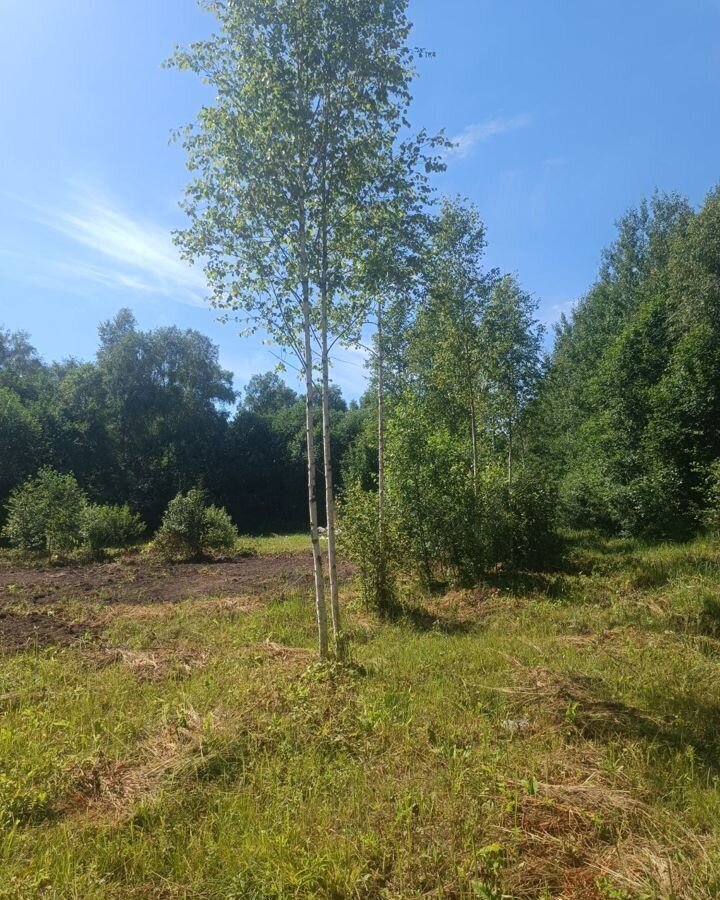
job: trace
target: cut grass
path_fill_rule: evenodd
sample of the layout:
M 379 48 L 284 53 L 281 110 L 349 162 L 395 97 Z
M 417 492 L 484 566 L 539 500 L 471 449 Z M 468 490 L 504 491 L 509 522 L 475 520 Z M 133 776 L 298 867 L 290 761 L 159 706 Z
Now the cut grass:
M 251 538 L 241 538 L 241 543 L 247 543 L 261 555 L 275 555 L 285 553 L 311 552 L 311 545 L 309 533 L 294 533 L 292 534 L 274 534 Z
M 31 651 L 0 658 L 0 897 L 15 898 L 399 898 L 699 898 L 720 896 L 720 651 L 713 603 L 720 594 L 719 543 L 649 546 L 575 534 L 562 571 L 500 577 L 476 590 L 430 598 L 396 624 L 382 623 L 351 599 L 346 605 L 354 659 L 344 667 L 312 665 L 315 636 L 311 598 L 289 594 L 283 602 L 198 599 L 163 606 L 164 615 L 138 614 L 154 606 L 119 606 L 102 621 L 104 643 Z M 258 552 L 271 554 L 307 549 L 300 537 L 263 539 Z

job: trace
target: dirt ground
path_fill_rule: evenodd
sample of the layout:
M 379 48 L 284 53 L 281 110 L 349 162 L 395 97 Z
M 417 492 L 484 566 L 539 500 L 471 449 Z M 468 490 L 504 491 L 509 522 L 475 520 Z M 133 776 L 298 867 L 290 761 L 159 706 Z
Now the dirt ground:
M 31 612 L 27 614 L 19 614 L 0 609 L 0 654 L 17 652 L 32 647 L 43 647 L 53 644 L 65 646 L 86 639 L 92 640 L 96 635 L 96 630 L 91 624 L 66 621 L 62 618 L 39 612 Z
M 97 632 L 91 622 L 68 621 L 63 615 L 63 606 L 71 600 L 75 611 L 86 601 L 89 606 L 123 604 L 149 605 L 179 602 L 194 598 L 272 595 L 279 598 L 291 593 L 310 591 L 313 585 L 312 556 L 303 552 L 241 558 L 222 562 L 160 565 L 139 557 L 130 557 L 122 561 L 65 567 L 33 568 L 11 567 L 0 569 L 0 653 L 13 653 L 30 646 L 66 645 L 93 638 Z M 347 577 L 349 569 L 341 566 L 340 577 Z

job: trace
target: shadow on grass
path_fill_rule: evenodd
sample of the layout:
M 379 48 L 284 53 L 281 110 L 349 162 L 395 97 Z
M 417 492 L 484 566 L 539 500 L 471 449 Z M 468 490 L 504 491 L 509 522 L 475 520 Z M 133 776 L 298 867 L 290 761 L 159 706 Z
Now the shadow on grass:
M 720 581 L 720 555 L 712 544 L 695 546 L 689 541 L 643 540 L 628 538 L 613 538 L 593 532 L 581 532 L 564 535 L 557 553 L 535 569 L 500 567 L 483 575 L 482 584 L 502 590 L 509 590 L 517 594 L 540 594 L 552 599 L 561 599 L 574 592 L 577 577 L 619 576 L 633 589 L 650 590 L 667 584 L 678 578 L 699 575 Z
M 385 621 L 395 624 L 405 624 L 419 632 L 437 632 L 448 635 L 469 633 L 475 627 L 473 623 L 433 612 L 421 605 L 407 604 L 394 600 L 385 604 L 381 616 Z
M 565 718 L 586 738 L 607 742 L 614 739 L 641 739 L 674 754 L 687 754 L 689 749 L 694 760 L 700 764 L 706 773 L 720 775 L 720 733 L 716 725 L 720 719 L 720 704 L 686 698 L 668 701 L 666 710 L 655 714 L 618 700 L 604 698 L 602 680 L 575 673 L 566 676 L 558 696 L 566 702 Z

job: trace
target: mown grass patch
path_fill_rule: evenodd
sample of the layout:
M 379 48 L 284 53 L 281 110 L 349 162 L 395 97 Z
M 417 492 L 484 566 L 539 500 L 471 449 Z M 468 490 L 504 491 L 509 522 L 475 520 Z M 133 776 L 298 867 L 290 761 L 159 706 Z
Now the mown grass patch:
M 274 534 L 250 538 L 241 538 L 241 543 L 250 545 L 258 554 L 273 555 L 287 553 L 311 552 L 311 545 L 309 533 L 293 533 L 291 534 Z
M 348 664 L 322 667 L 313 663 L 315 637 L 311 599 L 302 593 L 285 592 L 285 600 L 199 597 L 157 607 L 140 604 L 117 605 L 105 614 L 97 642 L 14 653 L 0 659 L 0 868 L 0 897 L 113 898 L 614 898 L 712 898 L 720 894 L 720 651 L 707 608 L 720 584 L 717 542 L 654 546 L 576 537 L 563 570 L 532 574 L 434 598 L 418 598 L 395 623 L 381 622 L 352 600 L 346 616 L 354 639 Z

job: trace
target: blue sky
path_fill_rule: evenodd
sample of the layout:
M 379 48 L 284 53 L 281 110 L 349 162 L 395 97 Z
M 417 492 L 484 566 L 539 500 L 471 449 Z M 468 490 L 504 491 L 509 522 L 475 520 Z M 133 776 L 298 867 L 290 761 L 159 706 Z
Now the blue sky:
M 720 0 L 411 0 L 410 15 L 416 26 L 412 42 L 435 50 L 436 58 L 423 63 L 412 115 L 415 126 L 444 130 L 459 143 L 437 185 L 443 193 L 460 193 L 478 205 L 489 230 L 488 264 L 517 272 L 525 288 L 538 296 L 541 318 L 549 324 L 588 288 L 596 273 L 601 249 L 612 237 L 614 219 L 656 187 L 684 192 L 696 205 L 720 179 Z M 275 360 L 258 340 L 241 339 L 203 305 L 203 278 L 179 261 L 168 234 L 184 221 L 177 205 L 187 178 L 181 149 L 168 143 L 170 130 L 192 119 L 205 94 L 192 77 L 159 67 L 174 46 L 207 34 L 212 21 L 189 0 L 0 0 L 0 325 L 27 331 L 46 359 L 93 356 L 98 323 L 125 305 L 133 309 L 143 328 L 169 324 L 201 329 L 221 346 L 221 358 L 241 386 L 252 373 L 273 367 Z M 348 396 L 358 396 L 364 386 L 361 354 L 340 350 L 334 377 Z

